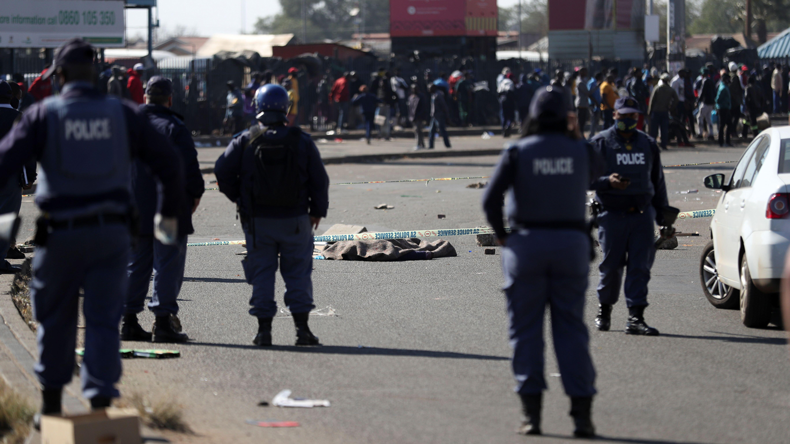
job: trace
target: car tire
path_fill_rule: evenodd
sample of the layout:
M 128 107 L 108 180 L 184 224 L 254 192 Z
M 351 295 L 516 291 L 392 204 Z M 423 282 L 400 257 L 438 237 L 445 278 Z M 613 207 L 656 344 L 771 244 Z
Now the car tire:
M 763 328 L 767 326 L 771 319 L 771 301 L 769 296 L 758 290 L 752 281 L 745 254 L 741 260 L 741 275 L 740 308 L 741 318 L 744 325 L 751 328 Z
M 710 240 L 703 249 L 700 259 L 699 271 L 702 289 L 707 299 L 714 307 L 722 309 L 736 309 L 739 305 L 739 291 L 736 289 L 720 281 L 718 274 L 714 252 L 714 243 Z

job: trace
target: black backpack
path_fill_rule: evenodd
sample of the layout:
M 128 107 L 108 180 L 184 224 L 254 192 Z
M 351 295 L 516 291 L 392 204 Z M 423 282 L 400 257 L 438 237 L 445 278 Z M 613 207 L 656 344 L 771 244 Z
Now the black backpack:
M 255 164 L 254 185 L 252 195 L 253 203 L 262 206 L 285 207 L 293 207 L 300 204 L 300 193 L 302 189 L 302 184 L 300 179 L 298 159 L 298 150 L 301 134 L 300 128 L 292 127 L 284 138 L 277 140 L 273 140 L 262 137 L 255 137 L 248 147 L 254 150 L 253 156 Z

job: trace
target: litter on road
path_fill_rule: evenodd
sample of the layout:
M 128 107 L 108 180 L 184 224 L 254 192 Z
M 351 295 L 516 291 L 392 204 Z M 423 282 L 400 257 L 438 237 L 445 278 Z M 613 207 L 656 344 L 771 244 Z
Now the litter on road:
M 260 427 L 271 428 L 278 428 L 299 427 L 300 423 L 293 421 L 265 421 L 247 420 L 246 423 L 252 425 Z
M 376 209 L 383 209 L 385 210 L 394 209 L 394 206 L 386 204 L 387 203 L 384 203 L 377 205 L 373 208 Z
M 329 407 L 331 403 L 327 400 L 317 400 L 298 398 L 291 398 L 291 390 L 287 389 L 278 393 L 274 398 L 272 402 L 272 405 L 280 407 L 304 408 L 323 407 Z
M 143 350 L 129 349 L 120 349 L 119 352 L 122 358 L 126 359 L 135 358 L 151 358 L 155 359 L 176 358 L 180 358 L 180 352 L 171 350 L 157 350 L 147 349 Z M 76 355 L 83 357 L 84 355 L 84 349 L 75 349 Z

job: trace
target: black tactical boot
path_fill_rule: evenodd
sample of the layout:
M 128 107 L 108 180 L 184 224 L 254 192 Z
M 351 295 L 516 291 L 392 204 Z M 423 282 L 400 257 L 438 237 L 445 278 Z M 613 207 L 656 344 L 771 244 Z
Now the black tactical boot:
M 572 417 L 575 425 L 574 436 L 581 438 L 590 438 L 595 437 L 595 429 L 591 419 L 592 397 L 572 397 L 570 414 Z
M 178 332 L 172 327 L 170 314 L 163 316 L 156 316 L 156 319 L 152 329 L 153 342 L 160 343 L 183 343 L 188 341 L 189 339 L 186 334 Z
M 271 331 L 273 318 L 269 317 L 269 318 L 258 317 L 258 326 L 259 324 L 258 332 L 256 336 L 253 341 L 254 345 L 265 347 L 272 346 L 272 338 Z
M 96 410 L 105 409 L 111 406 L 111 398 L 107 397 L 97 396 L 90 399 L 90 402 L 92 410 Z
M 121 331 L 121 341 L 139 341 L 150 342 L 152 339 L 152 334 L 144 330 L 141 325 L 140 325 L 136 314 L 126 314 L 124 316 Z
M 59 415 L 62 411 L 62 389 L 42 389 L 42 404 L 41 411 L 34 416 L 34 426 L 36 430 L 40 430 L 41 416 L 46 415 Z
M 524 419 L 521 426 L 518 430 L 518 434 L 529 435 L 541 435 L 542 433 L 540 427 L 542 403 L 542 393 L 538 394 L 530 394 L 532 395 L 519 394 L 522 404 Z
M 647 325 L 644 320 L 643 313 L 646 306 L 629 307 L 629 316 L 625 331 L 626 334 L 653 336 L 659 335 L 659 331 L 656 329 Z
M 308 325 L 309 313 L 305 313 L 293 314 L 293 317 L 296 329 L 296 346 L 320 346 L 319 338 L 314 335 L 310 330 Z
M 611 318 L 612 304 L 604 304 L 600 303 L 599 306 L 599 310 L 597 316 L 595 320 L 595 324 L 599 331 L 609 331 L 611 322 Z

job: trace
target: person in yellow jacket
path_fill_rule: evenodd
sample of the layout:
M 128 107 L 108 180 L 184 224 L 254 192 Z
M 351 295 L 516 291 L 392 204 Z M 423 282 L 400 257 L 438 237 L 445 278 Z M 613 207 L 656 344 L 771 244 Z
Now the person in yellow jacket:
M 297 78 L 298 74 L 298 68 L 293 67 L 288 70 L 289 75 L 286 79 L 291 81 L 291 88 L 287 90 L 289 91 L 289 96 L 292 100 L 294 112 L 293 113 L 294 117 L 291 123 L 292 127 L 298 118 L 298 105 L 300 100 L 299 91 L 299 83 Z M 289 114 L 289 120 L 291 120 L 290 113 Z
M 604 82 L 601 83 L 600 88 L 601 98 L 602 98 L 600 107 L 602 112 L 603 120 L 603 129 L 607 129 L 614 124 L 614 105 L 619 96 L 615 84 L 615 76 L 611 73 L 609 73 Z

